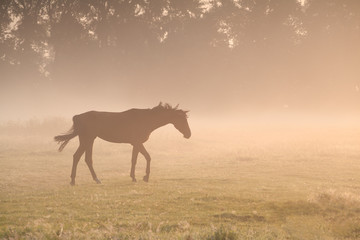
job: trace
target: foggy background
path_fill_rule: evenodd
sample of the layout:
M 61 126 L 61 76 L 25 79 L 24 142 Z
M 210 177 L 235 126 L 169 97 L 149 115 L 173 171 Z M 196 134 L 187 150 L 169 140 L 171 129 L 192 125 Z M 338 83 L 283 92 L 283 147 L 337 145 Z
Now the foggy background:
M 360 114 L 360 2 L 356 0 L 153 0 L 134 0 L 130 1 L 112 0 L 83 0 L 65 1 L 43 0 L 3 0 L 0 4 L 0 122 L 19 121 L 35 118 L 62 117 L 70 119 L 74 115 L 88 110 L 121 111 L 131 108 L 151 108 L 161 101 L 173 104 L 190 111 L 190 120 L 201 123 L 223 121 L 233 124 L 243 121 L 284 122 L 297 121 L 322 123 L 332 121 L 344 124 L 358 121 Z
M 23 239 L 219 239 L 360 239 L 360 191 L 360 0 L 0 0 L 0 238 Z M 73 155 L 79 145 L 78 139 L 72 139 L 61 154 L 53 137 L 69 130 L 72 124 L 72 116 L 90 110 L 119 112 L 132 108 L 153 108 L 161 101 L 190 111 L 188 120 L 193 135 L 187 140 L 170 124 L 155 131 L 144 145 L 152 158 L 150 183 L 140 181 L 148 163 L 140 153 L 135 171 L 139 181 L 135 184 L 129 179 L 131 145 L 110 143 L 97 138 L 92 151 L 95 170 L 103 184 L 99 186 L 94 183 L 86 163 L 82 161 L 78 164 L 76 180 L 78 187 L 69 187 Z

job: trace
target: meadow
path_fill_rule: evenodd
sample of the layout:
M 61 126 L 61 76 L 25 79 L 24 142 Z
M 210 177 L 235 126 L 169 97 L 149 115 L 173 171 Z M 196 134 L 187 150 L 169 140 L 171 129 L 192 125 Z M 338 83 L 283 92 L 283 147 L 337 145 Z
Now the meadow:
M 131 145 L 109 143 L 96 139 L 94 147 L 94 168 L 102 184 L 95 184 L 83 159 L 79 162 L 76 186 L 69 186 L 73 154 L 77 147 L 78 139 L 73 139 L 62 153 L 57 152 L 57 146 L 52 139 L 53 135 L 66 130 L 57 126 L 41 133 L 11 134 L 3 130 L 0 135 L 0 239 L 330 239 L 360 239 L 360 129 L 348 126 L 296 127 L 240 127 L 234 130 L 193 127 L 193 137 L 186 141 L 174 128 L 168 126 L 154 133 L 145 145 L 152 157 L 150 183 L 140 181 L 145 172 L 145 159 L 139 155 L 136 171 L 138 182 L 133 183 L 129 176 L 131 152 Z

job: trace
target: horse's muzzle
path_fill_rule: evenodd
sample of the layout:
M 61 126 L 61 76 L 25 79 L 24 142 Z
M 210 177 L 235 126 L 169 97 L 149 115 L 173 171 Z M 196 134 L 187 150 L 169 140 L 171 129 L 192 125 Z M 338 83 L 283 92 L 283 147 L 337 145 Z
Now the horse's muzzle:
M 189 139 L 191 137 L 191 133 L 186 134 L 182 135 L 185 137 L 183 138 Z

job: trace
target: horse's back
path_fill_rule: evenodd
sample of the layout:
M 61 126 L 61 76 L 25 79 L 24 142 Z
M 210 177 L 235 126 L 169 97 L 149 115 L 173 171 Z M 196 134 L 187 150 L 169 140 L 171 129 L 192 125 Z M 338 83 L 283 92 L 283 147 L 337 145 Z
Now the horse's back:
M 74 120 L 77 119 L 82 119 L 79 121 L 83 121 L 92 122 L 101 121 L 102 123 L 107 122 L 132 121 L 145 118 L 144 117 L 145 112 L 146 113 L 147 109 L 131 109 L 121 112 L 114 112 L 94 111 L 90 111 L 77 115 L 74 116 Z
M 112 142 L 131 142 L 139 135 L 143 135 L 144 120 L 146 122 L 146 109 L 132 109 L 122 112 L 107 112 L 91 111 L 87 112 L 74 116 L 74 125 L 79 131 L 85 135 L 90 135 L 94 137 L 99 137 L 105 140 Z

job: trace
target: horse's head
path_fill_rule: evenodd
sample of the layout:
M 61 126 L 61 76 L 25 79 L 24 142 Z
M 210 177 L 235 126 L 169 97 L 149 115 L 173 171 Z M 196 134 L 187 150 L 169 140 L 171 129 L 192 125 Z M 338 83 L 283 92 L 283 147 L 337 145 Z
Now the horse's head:
M 187 120 L 187 112 L 189 111 L 178 110 L 178 109 L 174 111 L 173 121 L 172 122 L 174 126 L 178 131 L 182 133 L 184 137 L 188 139 L 191 135 L 191 131 Z
M 160 104 L 152 109 L 155 109 L 161 111 L 161 112 L 166 118 L 168 122 L 173 124 L 176 129 L 183 134 L 184 137 L 188 139 L 191 135 L 191 131 L 187 120 L 188 116 L 187 115 L 188 111 L 183 111 L 185 110 L 178 109 L 178 106 L 174 107 L 168 104 L 163 104 L 160 101 Z

